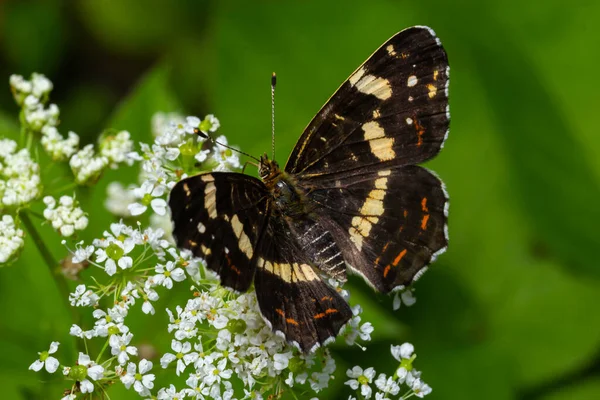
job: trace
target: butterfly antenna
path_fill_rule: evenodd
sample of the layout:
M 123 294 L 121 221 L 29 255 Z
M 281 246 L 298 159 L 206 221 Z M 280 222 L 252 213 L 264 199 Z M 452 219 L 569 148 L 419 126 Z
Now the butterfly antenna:
M 275 94 L 276 80 L 276 76 L 275 72 L 272 73 L 271 84 L 271 95 L 272 117 L 272 158 L 274 161 L 275 157 Z
M 247 153 L 220 142 L 216 140 L 206 133 L 195 127 L 194 132 L 195 134 L 203 138 L 208 140 L 212 143 L 226 148 L 248 157 L 258 162 L 260 162 L 261 161 L 257 158 Z

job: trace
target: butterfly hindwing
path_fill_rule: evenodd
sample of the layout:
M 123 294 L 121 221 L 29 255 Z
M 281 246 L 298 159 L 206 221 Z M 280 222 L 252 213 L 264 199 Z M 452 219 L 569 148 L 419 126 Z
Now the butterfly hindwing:
M 449 67 L 446 54 L 439 40 L 429 27 L 412 27 L 399 32 L 385 43 L 360 67 L 342 85 L 308 125 L 292 153 L 285 168 L 288 172 L 302 175 L 306 178 L 334 172 L 356 170 L 369 165 L 409 165 L 425 161 L 438 153 L 447 135 L 449 123 L 448 94 Z
M 295 238 L 291 236 L 289 227 L 284 219 L 278 216 L 271 216 L 260 247 L 260 255 L 255 276 L 255 286 L 259 305 L 262 313 L 272 326 L 273 330 L 282 333 L 288 341 L 295 342 L 303 351 L 307 351 L 336 337 L 341 328 L 353 316 L 350 307 L 337 291 L 324 282 L 315 270 L 312 263 Z
M 205 259 L 208 267 L 219 274 L 223 285 L 239 291 L 245 291 L 251 286 L 255 267 L 255 249 L 267 216 L 267 200 L 269 195 L 263 183 L 255 178 L 237 173 L 214 172 L 197 175 L 180 181 L 172 190 L 169 201 L 174 227 L 173 234 L 179 247 L 189 249 L 196 255 Z
M 388 292 L 400 286 L 409 285 L 427 265 L 447 247 L 447 214 L 448 198 L 442 183 L 437 177 L 424 168 L 417 166 L 382 168 L 367 168 L 352 174 L 342 173 L 311 179 L 311 184 L 315 188 L 309 195 L 310 199 L 320 206 L 314 211 L 319 214 L 321 223 L 333 234 L 346 260 L 353 269 L 360 274 L 379 291 Z

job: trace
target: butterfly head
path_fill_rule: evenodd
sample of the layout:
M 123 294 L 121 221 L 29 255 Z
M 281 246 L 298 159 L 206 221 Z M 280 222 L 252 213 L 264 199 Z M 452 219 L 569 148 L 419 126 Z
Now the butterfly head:
M 267 154 L 265 152 L 260 158 L 258 169 L 259 174 L 260 178 L 264 181 L 268 181 L 273 179 L 277 176 L 281 174 L 279 166 L 277 162 L 269 159 Z

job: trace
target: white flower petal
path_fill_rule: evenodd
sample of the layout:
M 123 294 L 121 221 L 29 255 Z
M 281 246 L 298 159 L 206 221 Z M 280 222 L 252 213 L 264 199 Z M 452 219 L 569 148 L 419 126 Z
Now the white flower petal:
M 39 360 L 34 361 L 29 367 L 29 370 L 38 371 L 40 371 L 44 366 L 44 362 L 43 362 L 38 359 Z
M 141 204 L 136 202 L 128 205 L 128 209 L 132 216 L 135 216 L 143 214 L 147 209 L 147 207 Z
M 56 358 L 52 357 L 48 357 L 45 361 L 45 365 L 46 371 L 50 373 L 54 373 L 58 368 L 59 366 L 59 362 Z

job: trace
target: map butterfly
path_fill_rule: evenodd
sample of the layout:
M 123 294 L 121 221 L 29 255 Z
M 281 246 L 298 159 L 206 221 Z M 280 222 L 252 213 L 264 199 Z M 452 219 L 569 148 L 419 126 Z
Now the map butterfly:
M 428 27 L 411 27 L 398 33 L 386 42 L 344 82 L 308 125 L 292 152 L 284 169 L 264 154 L 258 165 L 260 179 L 239 173 L 209 172 L 183 179 L 172 190 L 169 201 L 177 244 L 205 259 L 208 268 L 219 274 L 222 285 L 241 292 L 246 291 L 254 284 L 261 313 L 271 328 L 304 351 L 310 351 L 334 338 L 352 316 L 352 311 L 339 292 L 324 281 L 327 276 L 345 282 L 347 269 L 362 276 L 375 290 L 386 293 L 404 288 L 416 280 L 446 247 L 448 242 L 447 227 L 448 198 L 442 182 L 433 173 L 417 165 L 434 157 L 442 148 L 449 129 L 448 87 L 449 69 L 447 56 L 436 34 Z

